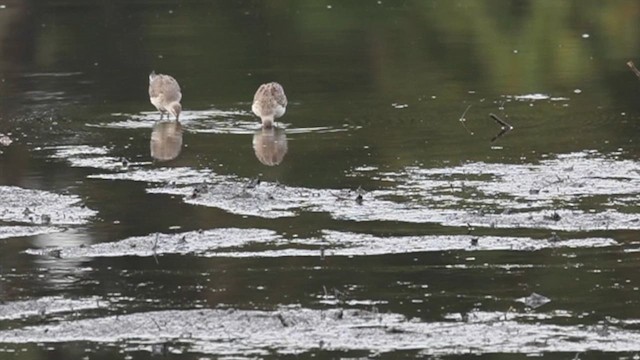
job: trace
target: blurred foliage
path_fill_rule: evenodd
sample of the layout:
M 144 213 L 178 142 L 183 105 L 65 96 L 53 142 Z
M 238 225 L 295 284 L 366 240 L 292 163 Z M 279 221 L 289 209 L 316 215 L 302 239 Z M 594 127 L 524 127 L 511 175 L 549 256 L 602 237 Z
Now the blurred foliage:
M 415 94 L 425 88 L 452 82 L 455 87 L 449 91 L 466 91 L 467 87 L 512 90 L 567 87 L 586 78 L 596 77 L 613 66 L 625 70 L 617 63 L 611 66 L 611 61 L 637 57 L 640 3 L 633 1 L 510 1 L 498 0 L 476 1 L 342 1 L 338 3 L 309 1 L 109 1 L 54 0 L 50 1 L 10 1 L 0 15 L 0 38 L 2 42 L 2 71 L 6 76 L 13 66 L 24 66 L 26 71 L 100 70 L 102 84 L 110 85 L 119 71 L 131 75 L 150 68 L 170 69 L 198 88 L 213 79 L 225 80 L 224 86 L 210 87 L 222 95 L 241 87 L 236 82 L 256 82 L 246 74 L 262 79 L 272 77 L 284 78 L 309 91 L 330 91 L 346 86 L 367 91 Z

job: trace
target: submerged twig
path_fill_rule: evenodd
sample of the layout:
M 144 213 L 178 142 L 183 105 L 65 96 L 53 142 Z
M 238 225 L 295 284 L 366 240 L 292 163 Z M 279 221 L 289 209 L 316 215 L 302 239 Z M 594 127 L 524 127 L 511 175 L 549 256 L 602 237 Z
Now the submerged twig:
M 514 129 L 513 128 L 512 126 L 500 118 L 496 115 L 492 113 L 491 112 L 489 116 L 495 120 L 497 122 L 504 128 L 508 128 L 510 130 Z
M 466 120 L 465 116 L 469 109 L 471 108 L 472 104 L 469 104 L 468 106 L 459 118 L 459 121 L 465 129 L 470 135 L 474 135 L 474 134 L 466 125 Z
M 156 233 L 156 235 L 154 243 L 152 248 L 153 254 L 152 254 L 157 265 L 159 265 L 159 262 L 156 255 L 156 251 L 158 247 L 159 233 Z
M 0 304 L 5 304 L 5 299 L 4 301 L 5 296 L 4 285 L 3 287 L 4 281 L 0 281 Z M 3 277 L 4 270 L 1 264 L 0 267 L 0 279 L 4 278 Z
M 489 141 L 493 143 L 494 142 L 498 139 L 503 136 L 508 132 L 511 130 L 503 128 L 500 132 L 493 137 L 493 138 Z
M 261 180 L 259 176 L 256 177 L 251 179 L 250 180 L 244 187 L 246 189 L 252 189 L 254 188 L 261 183 Z
M 362 205 L 363 201 L 363 194 L 367 193 L 361 188 L 363 187 L 359 186 L 355 191 L 357 195 L 355 199 L 355 201 L 358 205 Z
M 501 127 L 501 131 L 491 139 L 491 142 L 494 142 L 501 137 L 510 131 L 513 130 L 513 126 L 512 126 L 502 119 L 496 115 L 490 112 L 489 116 L 497 122 Z
M 633 62 L 634 61 L 628 61 L 626 64 L 636 76 L 640 79 L 640 72 L 635 66 Z

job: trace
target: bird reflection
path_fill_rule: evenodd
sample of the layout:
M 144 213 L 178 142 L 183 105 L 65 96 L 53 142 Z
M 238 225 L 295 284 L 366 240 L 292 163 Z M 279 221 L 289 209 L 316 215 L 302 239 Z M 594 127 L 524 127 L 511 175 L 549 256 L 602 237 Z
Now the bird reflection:
M 150 150 L 152 158 L 158 161 L 169 161 L 175 159 L 180 154 L 183 140 L 183 134 L 182 125 L 177 121 L 161 121 L 163 122 L 158 122 L 153 126 L 150 143 Z
M 253 146 L 256 157 L 262 164 L 269 166 L 274 166 L 279 164 L 283 161 L 284 157 L 288 150 L 287 140 L 285 131 L 276 127 L 269 128 L 263 128 L 255 132 L 253 138 Z

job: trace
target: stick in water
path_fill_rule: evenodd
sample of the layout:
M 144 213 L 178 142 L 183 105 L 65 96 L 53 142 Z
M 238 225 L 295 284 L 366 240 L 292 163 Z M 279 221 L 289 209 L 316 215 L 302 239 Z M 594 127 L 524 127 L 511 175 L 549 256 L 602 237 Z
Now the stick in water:
M 633 62 L 634 61 L 628 61 L 627 64 L 628 67 L 633 71 L 636 76 L 640 79 L 640 72 L 635 66 Z
M 489 116 L 495 120 L 497 122 L 504 128 L 508 128 L 506 129 L 511 130 L 514 128 L 509 124 L 507 123 L 496 115 L 492 113 Z
M 474 135 L 474 134 L 466 125 L 466 120 L 465 116 L 468 111 L 472 105 L 470 104 L 463 113 L 460 117 L 459 120 L 465 129 L 470 135 Z
M 510 131 L 514 128 L 509 124 L 496 115 L 492 113 L 490 115 L 491 119 L 492 118 L 499 124 L 501 125 L 501 131 L 491 139 L 491 142 L 494 142 L 501 137 Z

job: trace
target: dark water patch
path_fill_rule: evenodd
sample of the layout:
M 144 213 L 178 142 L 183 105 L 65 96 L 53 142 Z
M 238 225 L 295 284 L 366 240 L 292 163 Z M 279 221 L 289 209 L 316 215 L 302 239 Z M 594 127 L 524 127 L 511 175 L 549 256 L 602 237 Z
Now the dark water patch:
M 167 234 L 159 233 L 125 239 L 120 241 L 87 245 L 59 247 L 49 247 L 42 249 L 29 249 L 25 252 L 34 255 L 45 256 L 54 251 L 61 258 L 138 256 L 145 257 L 167 254 L 188 254 L 207 257 L 227 257 L 231 258 L 262 257 L 308 257 L 343 256 L 353 257 L 432 252 L 443 252 L 455 250 L 470 251 L 537 251 L 550 248 L 586 248 L 618 246 L 614 240 L 603 238 L 592 238 L 559 240 L 551 239 L 537 239 L 522 237 L 506 237 L 462 235 L 458 236 L 420 236 L 380 237 L 372 235 L 325 230 L 317 238 L 285 238 L 273 231 L 258 229 L 236 229 L 230 228 Z
M 313 351 L 344 351 L 365 350 L 370 354 L 388 353 L 400 350 L 420 350 L 423 355 L 482 354 L 497 352 L 508 353 L 578 352 L 589 351 L 635 351 L 640 340 L 640 332 L 610 325 L 605 333 L 600 328 L 531 322 L 531 318 L 554 318 L 554 314 L 533 315 L 526 313 L 495 313 L 475 312 L 463 316 L 447 315 L 447 321 L 423 322 L 418 319 L 408 319 L 399 314 L 370 312 L 361 310 L 339 308 L 324 310 L 289 307 L 274 311 L 244 310 L 175 310 L 148 312 L 86 319 L 0 331 L 0 342 L 6 344 L 91 342 L 105 344 L 127 344 L 151 352 L 161 343 L 169 349 L 179 347 L 182 352 L 224 355 L 302 354 Z
M 71 96 L 62 91 L 31 91 L 23 93 L 27 99 L 34 102 L 56 102 L 68 100 L 71 100 Z
M 0 320 L 10 320 L 25 319 L 33 317 L 42 317 L 55 314 L 66 313 L 70 313 L 87 310 L 103 308 L 107 307 L 108 303 L 100 300 L 98 297 L 94 297 L 75 299 L 59 297 L 43 297 L 38 299 L 8 302 L 0 304 Z
M 22 77 L 29 78 L 48 78 L 69 77 L 73 77 L 83 75 L 83 73 L 81 72 L 39 72 L 37 73 L 24 73 L 23 72 Z

